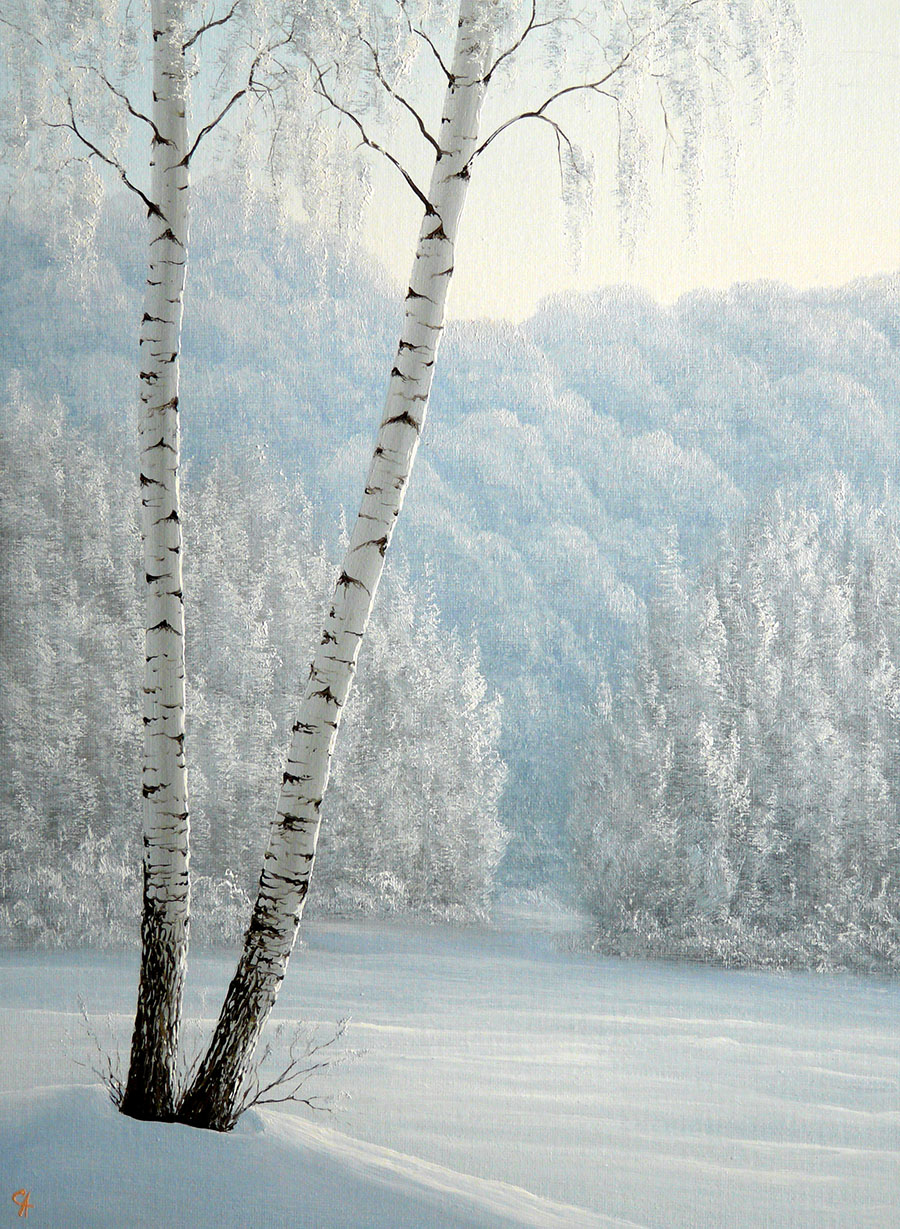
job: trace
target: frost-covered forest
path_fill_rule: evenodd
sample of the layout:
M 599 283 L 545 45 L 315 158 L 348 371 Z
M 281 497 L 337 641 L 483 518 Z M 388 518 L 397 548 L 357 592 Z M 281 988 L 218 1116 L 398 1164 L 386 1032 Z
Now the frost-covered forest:
M 628 289 L 550 299 L 524 324 L 454 324 L 397 546 L 335 770 L 313 907 L 480 917 L 498 885 L 580 892 L 614 949 L 815 963 L 893 963 L 897 950 L 896 734 L 898 642 L 895 533 L 900 375 L 896 277 L 803 294 L 769 283 L 689 294 L 667 309 Z M 196 937 L 232 935 L 242 926 L 289 719 L 370 437 L 399 311 L 395 288 L 349 250 L 323 263 L 300 223 L 280 230 L 262 203 L 245 213 L 221 185 L 205 182 L 194 235 L 184 371 L 187 520 L 186 582 L 197 610 L 188 627 L 189 733 L 194 749 Z M 135 792 L 138 632 L 130 392 L 141 253 L 126 241 L 132 208 L 114 196 L 104 212 L 94 270 L 75 283 L 37 221 L 8 222 L 1 237 L 3 389 L 2 638 L 11 667 L 3 693 L 3 934 L 6 941 L 120 941 L 133 925 L 137 900 Z
M 8 405 L 0 435 L 4 497 L 0 509 L 3 591 L 2 638 L 12 650 L 4 688 L 2 733 L 4 835 L 0 895 L 0 934 L 5 942 L 109 945 L 131 941 L 139 905 L 139 827 L 134 824 L 135 738 L 140 724 L 139 609 L 135 571 L 138 558 L 130 466 L 108 459 L 100 442 L 71 424 L 62 408 L 20 393 Z M 420 583 L 415 595 L 401 565 L 392 577 L 369 645 L 368 668 L 355 700 L 335 770 L 322 849 L 318 908 L 346 911 L 405 911 L 448 918 L 483 917 L 506 837 L 497 810 L 506 771 L 498 753 L 499 705 L 487 692 L 475 646 L 442 627 L 436 607 Z M 334 569 L 313 536 L 302 490 L 259 457 L 240 472 L 216 461 L 188 487 L 190 561 L 185 575 L 198 611 L 190 638 L 191 734 L 197 755 L 193 786 L 196 935 L 201 943 L 236 940 L 246 924 L 254 873 L 289 724 L 297 677 L 333 581 Z
M 659 585 L 637 644 L 635 667 L 620 695 L 606 703 L 586 747 L 575 820 L 578 872 L 596 919 L 599 942 L 610 950 L 716 957 L 731 963 L 895 965 L 900 957 L 900 834 L 897 827 L 900 741 L 900 536 L 881 508 L 853 503 L 843 482 L 818 511 L 779 494 L 723 542 L 712 570 L 696 583 L 687 578 L 673 545 L 659 568 Z

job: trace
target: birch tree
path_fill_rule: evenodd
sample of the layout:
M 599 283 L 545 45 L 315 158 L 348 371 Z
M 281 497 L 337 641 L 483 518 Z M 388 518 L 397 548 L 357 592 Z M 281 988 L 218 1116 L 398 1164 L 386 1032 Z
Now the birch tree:
M 316 48 L 304 47 L 309 87 L 332 126 L 345 123 L 361 146 L 390 161 L 419 201 L 424 212 L 405 302 L 404 322 L 389 378 L 387 397 L 359 512 L 295 722 L 255 904 L 238 965 L 207 1052 L 179 1107 L 179 1121 L 223 1131 L 233 1126 L 258 1040 L 284 977 L 309 889 L 332 755 L 391 538 L 402 507 L 425 420 L 456 254 L 458 230 L 474 163 L 512 126 L 527 119 L 549 130 L 555 141 L 566 199 L 577 210 L 591 181 L 592 162 L 556 117 L 560 104 L 574 97 L 610 99 L 618 109 L 620 126 L 619 186 L 627 203 L 639 201 L 645 149 L 640 115 L 641 87 L 649 77 L 658 88 L 668 131 L 673 116 L 682 121 L 682 161 L 689 180 L 698 174 L 704 105 L 719 102 L 722 70 L 743 62 L 758 81 L 781 52 L 782 24 L 794 24 L 790 0 L 771 6 L 748 0 L 738 4 L 715 0 L 640 0 L 628 12 L 620 5 L 601 6 L 601 35 L 588 29 L 582 16 L 553 1 L 543 13 L 533 0 L 524 13 L 500 0 L 465 0 L 447 11 L 456 17 L 455 43 L 449 57 L 400 0 L 394 32 L 403 30 L 434 59 L 446 86 L 437 136 L 385 68 L 385 55 L 364 29 L 363 9 L 318 6 L 309 28 L 333 29 L 353 53 L 350 72 L 363 56 L 370 78 L 412 121 L 434 155 L 430 184 L 424 192 L 409 168 L 369 129 L 368 116 L 340 95 L 341 67 Z M 543 100 L 506 119 L 482 138 L 479 121 L 486 93 L 528 41 L 538 34 L 549 35 L 550 87 Z M 563 41 L 566 26 L 589 36 L 579 40 L 582 61 L 594 61 L 573 80 L 558 80 L 567 67 Z M 382 33 L 388 19 L 380 8 L 372 25 Z
M 189 817 L 185 744 L 184 613 L 180 490 L 179 361 L 188 242 L 190 170 L 198 149 L 242 100 L 270 100 L 278 87 L 270 71 L 273 56 L 293 38 L 290 29 L 279 28 L 271 39 L 254 28 L 252 7 L 237 0 L 222 13 L 196 18 L 192 0 L 149 0 L 146 13 L 151 72 L 150 104 L 144 108 L 137 94 L 145 62 L 130 7 L 113 0 L 97 0 L 76 11 L 51 1 L 38 6 L 9 4 L 0 8 L 6 66 L 10 71 L 6 116 L 14 177 L 34 189 L 41 176 L 77 165 L 88 170 L 81 182 L 96 199 L 100 184 L 92 175 L 98 167 L 117 178 L 139 201 L 148 218 L 148 270 L 140 336 L 139 409 L 140 507 L 145 600 L 145 666 L 143 688 L 143 865 L 142 958 L 130 1064 L 122 1111 L 137 1117 L 170 1118 L 175 1110 L 178 1037 L 189 928 Z M 189 129 L 190 87 L 202 38 L 234 21 L 243 25 L 238 56 L 220 56 L 223 79 L 233 87 L 212 100 L 211 117 L 192 134 Z M 130 122 L 149 130 L 150 150 L 145 187 L 128 163 Z M 37 128 L 62 135 L 68 144 L 41 145 L 30 139 Z M 72 212 L 90 215 L 82 198 Z
M 130 97 L 120 78 L 134 74 L 137 31 L 125 28 L 116 4 L 92 5 L 79 15 L 53 4 L 0 12 L 4 31 L 17 39 L 24 62 L 38 70 L 13 74 L 13 110 L 25 132 L 38 125 L 65 137 L 62 145 L 22 141 L 20 177 L 33 188 L 41 171 L 81 165 L 84 214 L 91 215 L 87 201 L 98 199 L 102 182 L 94 174 L 97 167 L 111 172 L 137 197 L 149 220 L 147 285 L 140 331 L 139 430 L 142 556 L 145 581 L 145 665 L 143 689 L 143 863 L 142 960 L 130 1071 L 123 1103 L 125 1111 L 139 1117 L 171 1117 L 176 1097 L 176 1060 L 189 922 L 187 781 L 184 748 L 184 638 L 179 481 L 180 439 L 178 416 L 179 353 L 188 233 L 189 148 L 187 129 L 189 72 L 184 0 L 151 0 L 149 11 L 152 72 L 151 106 L 146 111 Z M 124 160 L 130 118 L 150 130 L 149 181 L 144 189 Z M 118 25 L 120 38 L 108 37 Z

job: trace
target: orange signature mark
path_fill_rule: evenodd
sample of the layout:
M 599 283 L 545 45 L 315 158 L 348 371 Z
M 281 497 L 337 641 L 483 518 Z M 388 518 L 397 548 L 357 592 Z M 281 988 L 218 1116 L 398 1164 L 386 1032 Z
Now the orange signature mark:
M 27 1218 L 28 1211 L 36 1206 L 31 1202 L 29 1197 L 30 1193 L 26 1189 L 22 1189 L 15 1192 L 12 1196 L 12 1200 L 19 1209 L 18 1216 Z

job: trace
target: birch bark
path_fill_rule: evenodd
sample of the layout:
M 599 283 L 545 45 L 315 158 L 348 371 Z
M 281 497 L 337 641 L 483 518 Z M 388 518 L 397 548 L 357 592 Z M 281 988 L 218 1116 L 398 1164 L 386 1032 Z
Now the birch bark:
M 360 509 L 295 724 L 276 813 L 264 859 L 258 895 L 240 959 L 208 1051 L 178 1112 L 179 1121 L 224 1131 L 233 1125 L 243 1084 L 260 1035 L 284 977 L 308 891 L 320 825 L 320 808 L 327 784 L 333 749 L 393 530 L 399 516 L 425 418 L 453 268 L 456 237 L 469 182 L 469 162 L 477 146 L 479 117 L 486 88 L 495 0 L 462 0 L 454 55 L 448 79 L 437 154 L 407 296 L 405 320 L 390 377 L 386 403 Z
M 177 1096 L 177 1050 L 189 924 L 189 827 L 184 739 L 185 692 L 182 550 L 179 482 L 180 436 L 178 412 L 179 353 L 188 233 L 187 101 L 188 83 L 183 45 L 183 0 L 151 0 L 153 71 L 149 265 L 140 340 L 141 359 L 139 421 L 141 513 L 145 583 L 145 665 L 143 695 L 143 880 L 142 959 L 130 1065 L 121 1111 L 138 1118 L 173 1118 Z

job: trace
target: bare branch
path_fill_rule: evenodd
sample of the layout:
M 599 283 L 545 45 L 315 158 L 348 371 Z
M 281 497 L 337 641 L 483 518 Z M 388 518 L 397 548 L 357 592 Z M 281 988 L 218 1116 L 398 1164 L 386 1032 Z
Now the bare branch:
M 487 83 L 501 62 L 513 55 L 533 32 L 563 23 L 575 24 L 591 39 L 602 46 L 599 39 L 576 14 L 561 14 L 542 21 L 537 21 L 536 0 L 532 0 L 530 17 L 524 29 L 518 39 L 499 55 L 484 76 L 483 81 Z
M 38 37 L 25 27 L 20 26 L 4 17 L 0 13 L 0 24 L 4 25 L 8 28 L 14 30 L 15 32 L 28 38 L 39 46 L 44 47 L 46 46 Z
M 234 1122 L 249 1109 L 260 1105 L 290 1103 L 306 1105 L 310 1109 L 332 1112 L 332 1098 L 314 1094 L 302 1095 L 300 1090 L 314 1076 L 356 1056 L 359 1052 L 351 1051 L 322 1057 L 314 1062 L 315 1056 L 331 1049 L 344 1036 L 349 1020 L 345 1018 L 338 1022 L 333 1035 L 323 1042 L 315 1042 L 309 1032 L 300 1025 L 296 1027 L 288 1048 L 288 1059 L 284 1067 L 265 1084 L 261 1084 L 260 1073 L 273 1051 L 273 1043 L 267 1044 L 244 1088 L 233 1115 Z M 279 1024 L 275 1034 L 275 1042 L 281 1037 L 285 1025 Z
M 255 1099 L 248 1105 L 243 1108 L 248 1109 L 259 1105 L 289 1103 L 304 1105 L 315 1111 L 333 1113 L 332 1107 L 325 1100 L 318 1100 L 312 1097 L 308 1098 L 302 1097 L 301 1098 L 296 1091 L 287 1093 L 283 1096 L 275 1097 L 259 1097 Z
M 631 47 L 616 64 L 601 77 L 594 81 L 563 87 L 547 98 L 537 109 L 537 114 L 543 114 L 549 106 L 563 96 L 579 92 L 594 92 L 600 94 L 605 92 L 601 88 L 626 66 L 635 48 Z
M 182 165 L 187 166 L 203 139 L 216 128 L 234 106 L 250 91 L 254 88 L 253 74 L 257 64 L 255 60 L 245 85 L 235 92 L 216 117 L 208 123 L 200 130 L 191 147 L 182 160 Z
M 71 1058 L 77 1065 L 88 1068 L 106 1088 L 111 1100 L 116 1107 L 120 1107 L 124 1094 L 124 1085 L 120 1076 L 122 1067 L 120 1054 L 117 1045 L 116 1050 L 115 1063 L 111 1054 L 101 1046 L 98 1035 L 88 1014 L 84 999 L 79 994 L 78 1003 L 83 1029 L 96 1051 L 96 1063 L 88 1063 L 73 1057 Z M 112 1022 L 108 1015 L 107 1020 L 108 1027 Z
M 562 141 L 572 153 L 573 149 L 572 142 L 562 127 L 550 117 L 538 110 L 522 113 L 508 120 L 498 127 L 481 145 L 472 156 L 470 162 L 487 148 L 493 140 L 497 138 L 504 131 L 522 120 L 535 119 L 548 124 L 556 134 L 558 150 Z
M 520 121 L 528 119 L 537 119 L 551 124 L 565 139 L 571 149 L 571 143 L 557 123 L 545 114 L 546 109 L 555 101 L 564 95 L 578 91 L 590 91 L 606 97 L 616 98 L 601 87 L 624 65 L 628 57 L 627 52 L 622 60 L 603 77 L 596 81 L 562 88 L 548 98 L 536 109 L 521 113 L 507 120 L 496 128 L 474 152 L 469 159 L 469 165 L 488 148 L 491 143 L 505 131 Z
M 704 0 L 686 0 L 679 8 L 672 11 L 665 20 L 639 37 L 635 37 L 631 45 L 621 56 L 617 62 L 600 77 L 593 81 L 574 84 L 560 88 L 548 97 L 535 109 L 515 116 L 501 124 L 474 152 L 468 161 L 468 166 L 504 131 L 520 120 L 530 118 L 547 119 L 545 112 L 552 103 L 565 96 L 581 92 L 590 92 L 618 101 L 613 94 L 601 88 L 615 76 L 624 70 L 641 45 L 663 30 L 684 12 L 704 2 Z M 530 23 L 517 45 L 521 45 L 521 41 L 530 30 L 537 27 Z M 534 15 L 535 0 L 532 0 L 532 11 Z
M 79 129 L 76 122 L 71 97 L 67 96 L 66 100 L 70 111 L 70 123 L 55 123 L 44 121 L 47 127 L 69 129 L 84 146 L 90 151 L 90 157 L 96 157 L 109 166 L 116 170 L 123 182 L 134 194 L 138 196 L 147 208 L 149 214 L 161 218 L 163 214 L 158 206 L 146 196 L 144 192 L 131 182 L 124 167 L 114 158 L 104 153 L 87 138 Z
M 234 93 L 217 115 L 199 131 L 191 147 L 182 160 L 181 164 L 187 166 L 203 139 L 215 129 L 237 103 L 248 94 L 269 94 L 272 88 L 257 81 L 256 73 L 263 60 L 273 55 L 279 48 L 289 45 L 295 39 L 295 27 L 292 23 L 290 30 L 284 32 L 284 37 L 263 47 L 258 51 L 251 64 L 244 85 Z
M 677 148 L 678 144 L 671 126 L 668 112 L 662 88 L 657 81 L 658 100 L 661 110 L 664 125 L 665 135 L 662 152 L 661 161 L 661 171 L 665 169 L 667 152 L 670 142 Z
M 406 0 L 397 0 L 403 13 L 409 31 L 421 39 L 429 48 L 449 83 L 454 81 L 453 75 L 446 65 L 440 53 L 432 40 L 423 29 L 413 26 L 406 5 Z
M 385 77 L 381 69 L 377 48 L 366 38 L 360 29 L 359 34 L 360 39 L 369 50 L 373 61 L 373 70 L 376 77 L 388 94 L 404 107 L 414 119 L 422 135 L 431 145 L 439 157 L 441 153 L 441 148 L 437 140 L 428 129 L 420 115 L 407 99 L 396 90 Z
M 83 71 L 92 72 L 101 79 L 111 93 L 125 104 L 126 108 L 131 115 L 147 124 L 152 130 L 157 142 L 161 144 L 172 145 L 171 141 L 161 135 L 157 126 L 152 119 L 135 108 L 126 94 L 115 87 L 101 70 L 92 65 L 78 65 L 77 67 Z
M 220 18 L 216 19 L 212 19 L 200 27 L 182 46 L 182 52 L 186 52 L 204 33 L 213 28 L 226 24 L 234 15 L 242 0 L 235 0 L 231 8 L 227 14 Z
M 550 21 L 536 22 L 536 0 L 532 0 L 530 17 L 520 37 L 497 57 L 493 64 L 487 71 L 483 79 L 486 82 L 490 81 L 492 75 L 501 62 L 515 53 L 522 45 L 533 31 L 554 24 Z
M 335 110 L 350 120 L 359 131 L 362 144 L 381 154 L 385 158 L 399 171 L 407 184 L 422 204 L 429 215 L 434 213 L 434 207 L 407 171 L 395 156 L 369 137 L 358 117 L 335 100 L 328 90 L 324 80 L 324 74 L 312 58 L 306 55 L 316 75 L 316 92 Z

